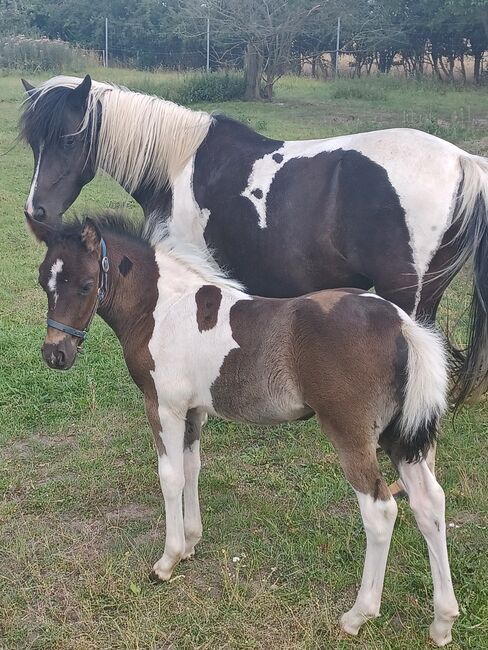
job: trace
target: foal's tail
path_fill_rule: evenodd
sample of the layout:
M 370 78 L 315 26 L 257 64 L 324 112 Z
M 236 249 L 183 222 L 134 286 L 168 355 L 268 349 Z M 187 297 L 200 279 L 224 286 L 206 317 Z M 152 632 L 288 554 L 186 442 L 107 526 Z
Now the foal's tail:
M 449 376 L 447 355 L 441 335 L 433 329 L 415 322 L 405 313 L 400 311 L 402 318 L 402 332 L 408 347 L 408 355 L 403 407 L 395 423 L 400 436 L 402 447 L 406 460 L 411 461 L 419 458 L 435 441 L 438 421 L 446 409 Z
M 454 354 L 455 378 L 453 397 L 457 409 L 469 397 L 475 398 L 488 390 L 488 159 L 465 154 L 460 157 L 462 178 L 459 188 L 456 210 L 453 221 L 460 221 L 460 230 L 457 236 L 458 242 L 456 257 L 446 271 L 456 273 L 467 260 L 473 259 L 473 290 L 470 304 L 467 348 Z

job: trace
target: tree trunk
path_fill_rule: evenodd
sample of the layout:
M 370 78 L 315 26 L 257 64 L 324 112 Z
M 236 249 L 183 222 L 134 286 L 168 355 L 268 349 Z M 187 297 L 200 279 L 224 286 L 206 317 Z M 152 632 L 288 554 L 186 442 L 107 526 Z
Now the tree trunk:
M 245 76 L 246 86 L 244 98 L 249 101 L 261 101 L 260 85 L 262 72 L 262 58 L 260 54 L 251 43 L 248 43 L 245 58 Z
M 481 63 L 482 59 L 482 52 L 476 51 L 475 50 L 474 57 L 474 70 L 473 72 L 474 76 L 474 80 L 476 84 L 479 84 L 480 82 Z

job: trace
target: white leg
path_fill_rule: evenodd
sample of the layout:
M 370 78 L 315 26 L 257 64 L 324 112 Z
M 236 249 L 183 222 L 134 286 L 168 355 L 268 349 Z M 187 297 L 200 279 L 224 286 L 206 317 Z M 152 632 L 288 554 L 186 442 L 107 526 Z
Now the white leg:
M 419 463 L 409 464 L 403 461 L 399 466 L 400 474 L 419 528 L 427 542 L 434 588 L 434 620 L 430 627 L 430 636 L 437 645 L 442 646 L 450 642 L 452 625 L 459 614 L 458 606 L 454 593 L 451 578 L 447 551 L 445 517 L 445 498 L 443 490 L 436 480 L 429 468 L 426 461 L 422 459 Z
M 164 445 L 165 452 L 159 456 L 158 463 L 159 476 L 165 504 L 166 530 L 166 536 L 164 552 L 162 557 L 153 567 L 151 578 L 158 580 L 169 580 L 174 567 L 183 558 L 185 551 L 185 540 L 183 520 L 182 495 L 184 487 L 184 470 L 183 451 L 185 427 L 185 420 L 174 417 L 160 418 L 162 429 L 161 438 Z
M 200 511 L 198 489 L 198 482 L 201 464 L 200 455 L 200 440 L 195 440 L 190 447 L 185 448 L 184 453 L 184 474 L 185 478 L 184 497 L 184 522 L 185 544 L 185 551 L 184 558 L 188 558 L 193 555 L 195 546 L 201 538 L 202 534 L 202 525 Z
M 341 626 L 344 631 L 350 634 L 356 635 L 361 627 L 368 619 L 377 617 L 379 614 L 385 571 L 392 533 L 397 514 L 397 506 L 395 500 L 391 497 L 386 501 L 379 499 L 374 500 L 372 496 L 358 492 L 356 492 L 359 503 L 367 540 L 366 554 L 361 585 L 354 606 L 341 617 Z

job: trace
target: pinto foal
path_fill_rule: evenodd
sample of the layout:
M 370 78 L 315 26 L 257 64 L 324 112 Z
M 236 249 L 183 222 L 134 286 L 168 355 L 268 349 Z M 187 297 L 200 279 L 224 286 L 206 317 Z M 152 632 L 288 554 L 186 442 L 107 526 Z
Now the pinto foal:
M 376 458 L 377 443 L 386 450 L 397 467 L 419 527 L 427 542 L 434 585 L 434 620 L 430 628 L 431 638 L 439 645 L 448 644 L 458 609 L 452 586 L 447 553 L 443 491 L 423 459 L 434 439 L 437 422 L 444 409 L 447 386 L 446 356 L 437 334 L 413 322 L 403 311 L 383 299 L 352 289 L 324 291 L 293 299 L 256 298 L 245 293 L 239 284 L 228 279 L 201 252 L 168 239 L 152 245 L 121 219 L 101 218 L 63 226 L 57 231 L 27 217 L 33 233 L 49 247 L 40 269 L 39 282 L 48 295 L 48 332 L 41 352 L 49 366 L 61 370 L 70 368 L 96 310 L 120 339 L 129 371 L 143 393 L 148 418 L 153 431 L 158 455 L 158 470 L 165 503 L 166 537 L 164 552 L 152 569 L 152 579 L 168 580 L 179 561 L 192 555 L 202 533 L 198 493 L 200 431 L 207 414 L 243 422 L 274 424 L 315 416 L 335 448 L 347 479 L 356 492 L 367 537 L 367 544 L 362 583 L 354 606 L 342 616 L 341 627 L 354 635 L 367 619 L 378 617 L 387 558 L 397 507 L 382 476 Z

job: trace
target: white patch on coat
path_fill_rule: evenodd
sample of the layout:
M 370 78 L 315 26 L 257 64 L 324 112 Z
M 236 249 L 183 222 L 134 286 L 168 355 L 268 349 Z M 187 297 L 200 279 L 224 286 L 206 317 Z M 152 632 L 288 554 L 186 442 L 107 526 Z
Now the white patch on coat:
M 31 185 L 25 208 L 28 214 L 32 217 L 34 212 L 33 201 L 34 195 L 37 188 L 39 171 L 40 169 L 41 157 L 44 145 L 42 142 L 39 147 L 37 162 L 33 179 Z
M 406 222 L 410 237 L 409 242 L 419 283 L 412 281 L 412 285 L 417 285 L 416 309 L 419 302 L 423 279 L 433 255 L 437 250 L 444 234 L 450 225 L 461 175 L 460 160 L 468 156 L 461 149 L 434 136 L 412 129 L 391 129 L 380 131 L 348 135 L 323 140 L 293 141 L 285 142 L 283 146 L 255 161 L 243 196 L 249 199 L 256 209 L 260 228 L 267 228 L 267 197 L 276 174 L 290 160 L 300 158 L 310 158 L 324 152 L 340 149 L 357 151 L 384 168 L 405 212 Z M 277 153 L 284 157 L 279 164 L 272 158 Z M 262 190 L 262 199 L 251 193 L 256 190 Z
M 185 257 L 176 248 L 173 255 L 167 240 L 155 247 L 155 257 L 159 269 L 158 298 L 154 313 L 154 330 L 148 347 L 154 362 L 154 369 L 151 373 L 154 381 L 158 397 L 159 408 L 173 409 L 184 418 L 188 409 L 198 407 L 207 412 L 214 414 L 210 389 L 219 374 L 223 361 L 230 351 L 238 346 L 232 335 L 230 323 L 230 310 L 237 301 L 251 298 L 240 290 L 238 283 L 224 277 L 202 258 L 199 265 L 194 265 L 195 258 L 189 258 L 185 264 Z M 202 285 L 210 283 L 220 288 L 222 295 L 216 326 L 201 333 L 198 328 L 195 294 Z
M 56 307 L 57 301 L 59 296 L 57 290 L 57 277 L 62 270 L 64 263 L 62 259 L 58 258 L 54 263 L 51 268 L 51 272 L 49 280 L 47 285 L 49 289 L 53 295 L 54 303 L 54 310 Z
M 195 158 L 193 156 L 178 176 L 173 184 L 172 191 L 172 213 L 168 223 L 168 233 L 178 239 L 190 242 L 206 251 L 207 247 L 204 237 L 204 231 L 210 216 L 210 210 L 205 208 L 201 209 L 198 205 L 195 198 L 193 188 L 193 179 Z

